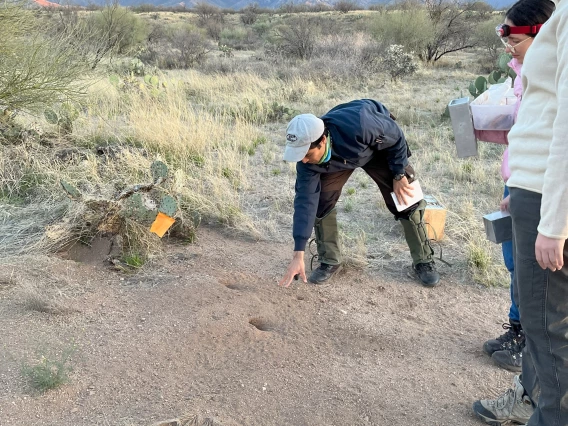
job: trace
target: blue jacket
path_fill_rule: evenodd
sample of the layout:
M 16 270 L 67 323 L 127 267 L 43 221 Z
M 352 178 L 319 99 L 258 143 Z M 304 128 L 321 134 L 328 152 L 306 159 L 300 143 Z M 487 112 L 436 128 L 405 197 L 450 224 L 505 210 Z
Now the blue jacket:
M 293 236 L 295 243 L 294 251 L 304 251 L 314 225 L 319 201 L 320 189 L 320 174 L 325 173 L 330 173 L 362 167 L 368 163 L 378 151 L 384 150 L 392 175 L 404 173 L 410 153 L 403 132 L 391 117 L 389 112 L 385 106 L 378 102 L 370 99 L 361 99 L 338 105 L 321 117 L 331 138 L 331 146 L 332 152 L 330 161 L 320 165 L 298 162 L 296 167 L 297 171 L 295 190 L 293 225 Z

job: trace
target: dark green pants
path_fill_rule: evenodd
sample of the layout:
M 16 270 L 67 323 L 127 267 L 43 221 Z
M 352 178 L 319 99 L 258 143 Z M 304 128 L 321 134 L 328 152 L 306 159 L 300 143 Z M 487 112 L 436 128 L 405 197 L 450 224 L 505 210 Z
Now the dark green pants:
M 378 186 L 387 207 L 397 220 L 401 221 L 406 239 L 414 264 L 431 262 L 433 253 L 427 238 L 427 234 L 423 221 L 424 210 L 426 205 L 424 201 L 420 202 L 401 212 L 397 211 L 396 206 L 391 196 L 393 189 L 393 174 L 390 170 L 385 155 L 377 155 L 363 168 Z M 342 189 L 354 170 L 346 170 L 339 172 L 321 174 L 321 190 L 315 224 L 315 230 L 319 261 L 326 264 L 335 265 L 342 263 L 342 259 L 339 246 L 335 206 L 341 194 Z M 407 169 L 408 175 L 414 175 L 415 173 L 410 164 Z

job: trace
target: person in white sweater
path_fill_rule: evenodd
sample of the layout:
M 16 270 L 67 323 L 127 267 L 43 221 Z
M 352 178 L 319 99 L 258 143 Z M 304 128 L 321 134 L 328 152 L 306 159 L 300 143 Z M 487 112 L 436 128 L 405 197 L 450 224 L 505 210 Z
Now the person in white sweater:
M 488 423 L 497 425 L 512 421 L 532 426 L 568 426 L 568 159 L 568 0 L 554 0 L 556 11 L 541 29 L 525 58 L 522 76 L 524 92 L 516 123 L 509 133 L 510 199 L 516 272 L 516 288 L 520 312 L 520 319 L 526 336 L 526 349 L 523 357 L 521 377 L 515 376 L 513 387 L 496 400 L 480 400 L 473 405 L 475 413 Z

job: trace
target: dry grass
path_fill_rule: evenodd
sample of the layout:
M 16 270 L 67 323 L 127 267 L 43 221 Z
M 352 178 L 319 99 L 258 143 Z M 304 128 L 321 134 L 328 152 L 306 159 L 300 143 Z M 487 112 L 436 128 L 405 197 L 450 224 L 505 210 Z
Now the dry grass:
M 469 82 L 475 77 L 476 54 L 450 55 L 434 67 L 421 67 L 415 75 L 397 83 L 389 83 L 379 74 L 349 76 L 359 54 L 372 40 L 356 29 L 346 37 L 327 35 L 318 40 L 320 51 L 332 56 L 327 59 L 317 56 L 310 62 L 285 64 L 272 62 L 260 54 L 221 59 L 228 69 L 208 74 L 196 70 L 167 72 L 158 76 L 168 86 L 155 91 L 140 89 L 138 85 L 120 89 L 105 79 L 92 85 L 87 111 L 77 121 L 72 139 L 51 138 L 54 147 L 46 147 L 32 139 L 23 144 L 4 146 L 0 149 L 1 212 L 0 217 L 0 253 L 7 254 L 54 251 L 85 234 L 84 207 L 67 199 L 59 187 L 60 178 L 74 185 L 88 198 L 111 199 L 125 187 L 151 181 L 149 166 L 156 159 L 166 162 L 170 170 L 170 177 L 162 189 L 176 198 L 184 216 L 200 215 L 206 223 L 219 222 L 257 237 L 291 241 L 290 233 L 295 165 L 282 164 L 281 157 L 285 124 L 292 115 L 302 112 L 323 113 L 338 103 L 365 97 L 377 99 L 389 107 L 404 130 L 414 155 L 411 159 L 425 190 L 443 203 L 449 210 L 445 239 L 442 243 L 446 257 L 460 269 L 468 269 L 473 280 L 485 284 L 508 283 L 498 247 L 485 242 L 481 216 L 497 208 L 502 189 L 498 173 L 502 147 L 481 144 L 479 158 L 461 160 L 456 158 L 451 127 L 439 117 L 449 101 L 466 93 Z M 348 262 L 379 267 L 406 264 L 408 255 L 399 226 L 385 207 L 373 182 L 358 170 L 349 184 L 356 189 L 352 195 L 344 194 L 339 204 L 342 237 Z M 137 251 L 159 254 L 158 241 L 132 226 L 128 232 Z M 70 146 L 79 150 L 82 157 L 64 161 L 54 158 L 53 152 Z M 44 120 L 26 118 L 27 122 L 47 133 L 55 131 Z M 99 156 L 94 148 L 110 145 L 116 148 L 113 156 Z M 160 19 L 170 18 L 169 14 L 160 14 Z

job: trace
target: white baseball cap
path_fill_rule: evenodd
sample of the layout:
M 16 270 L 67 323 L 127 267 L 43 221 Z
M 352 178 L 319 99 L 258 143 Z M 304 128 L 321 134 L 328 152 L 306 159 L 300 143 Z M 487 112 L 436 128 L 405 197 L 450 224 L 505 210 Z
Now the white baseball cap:
M 302 114 L 294 117 L 288 124 L 286 138 L 286 146 L 283 157 L 284 161 L 293 162 L 298 162 L 302 160 L 308 152 L 310 144 L 318 140 L 323 135 L 325 127 L 323 121 L 319 118 L 312 114 Z

